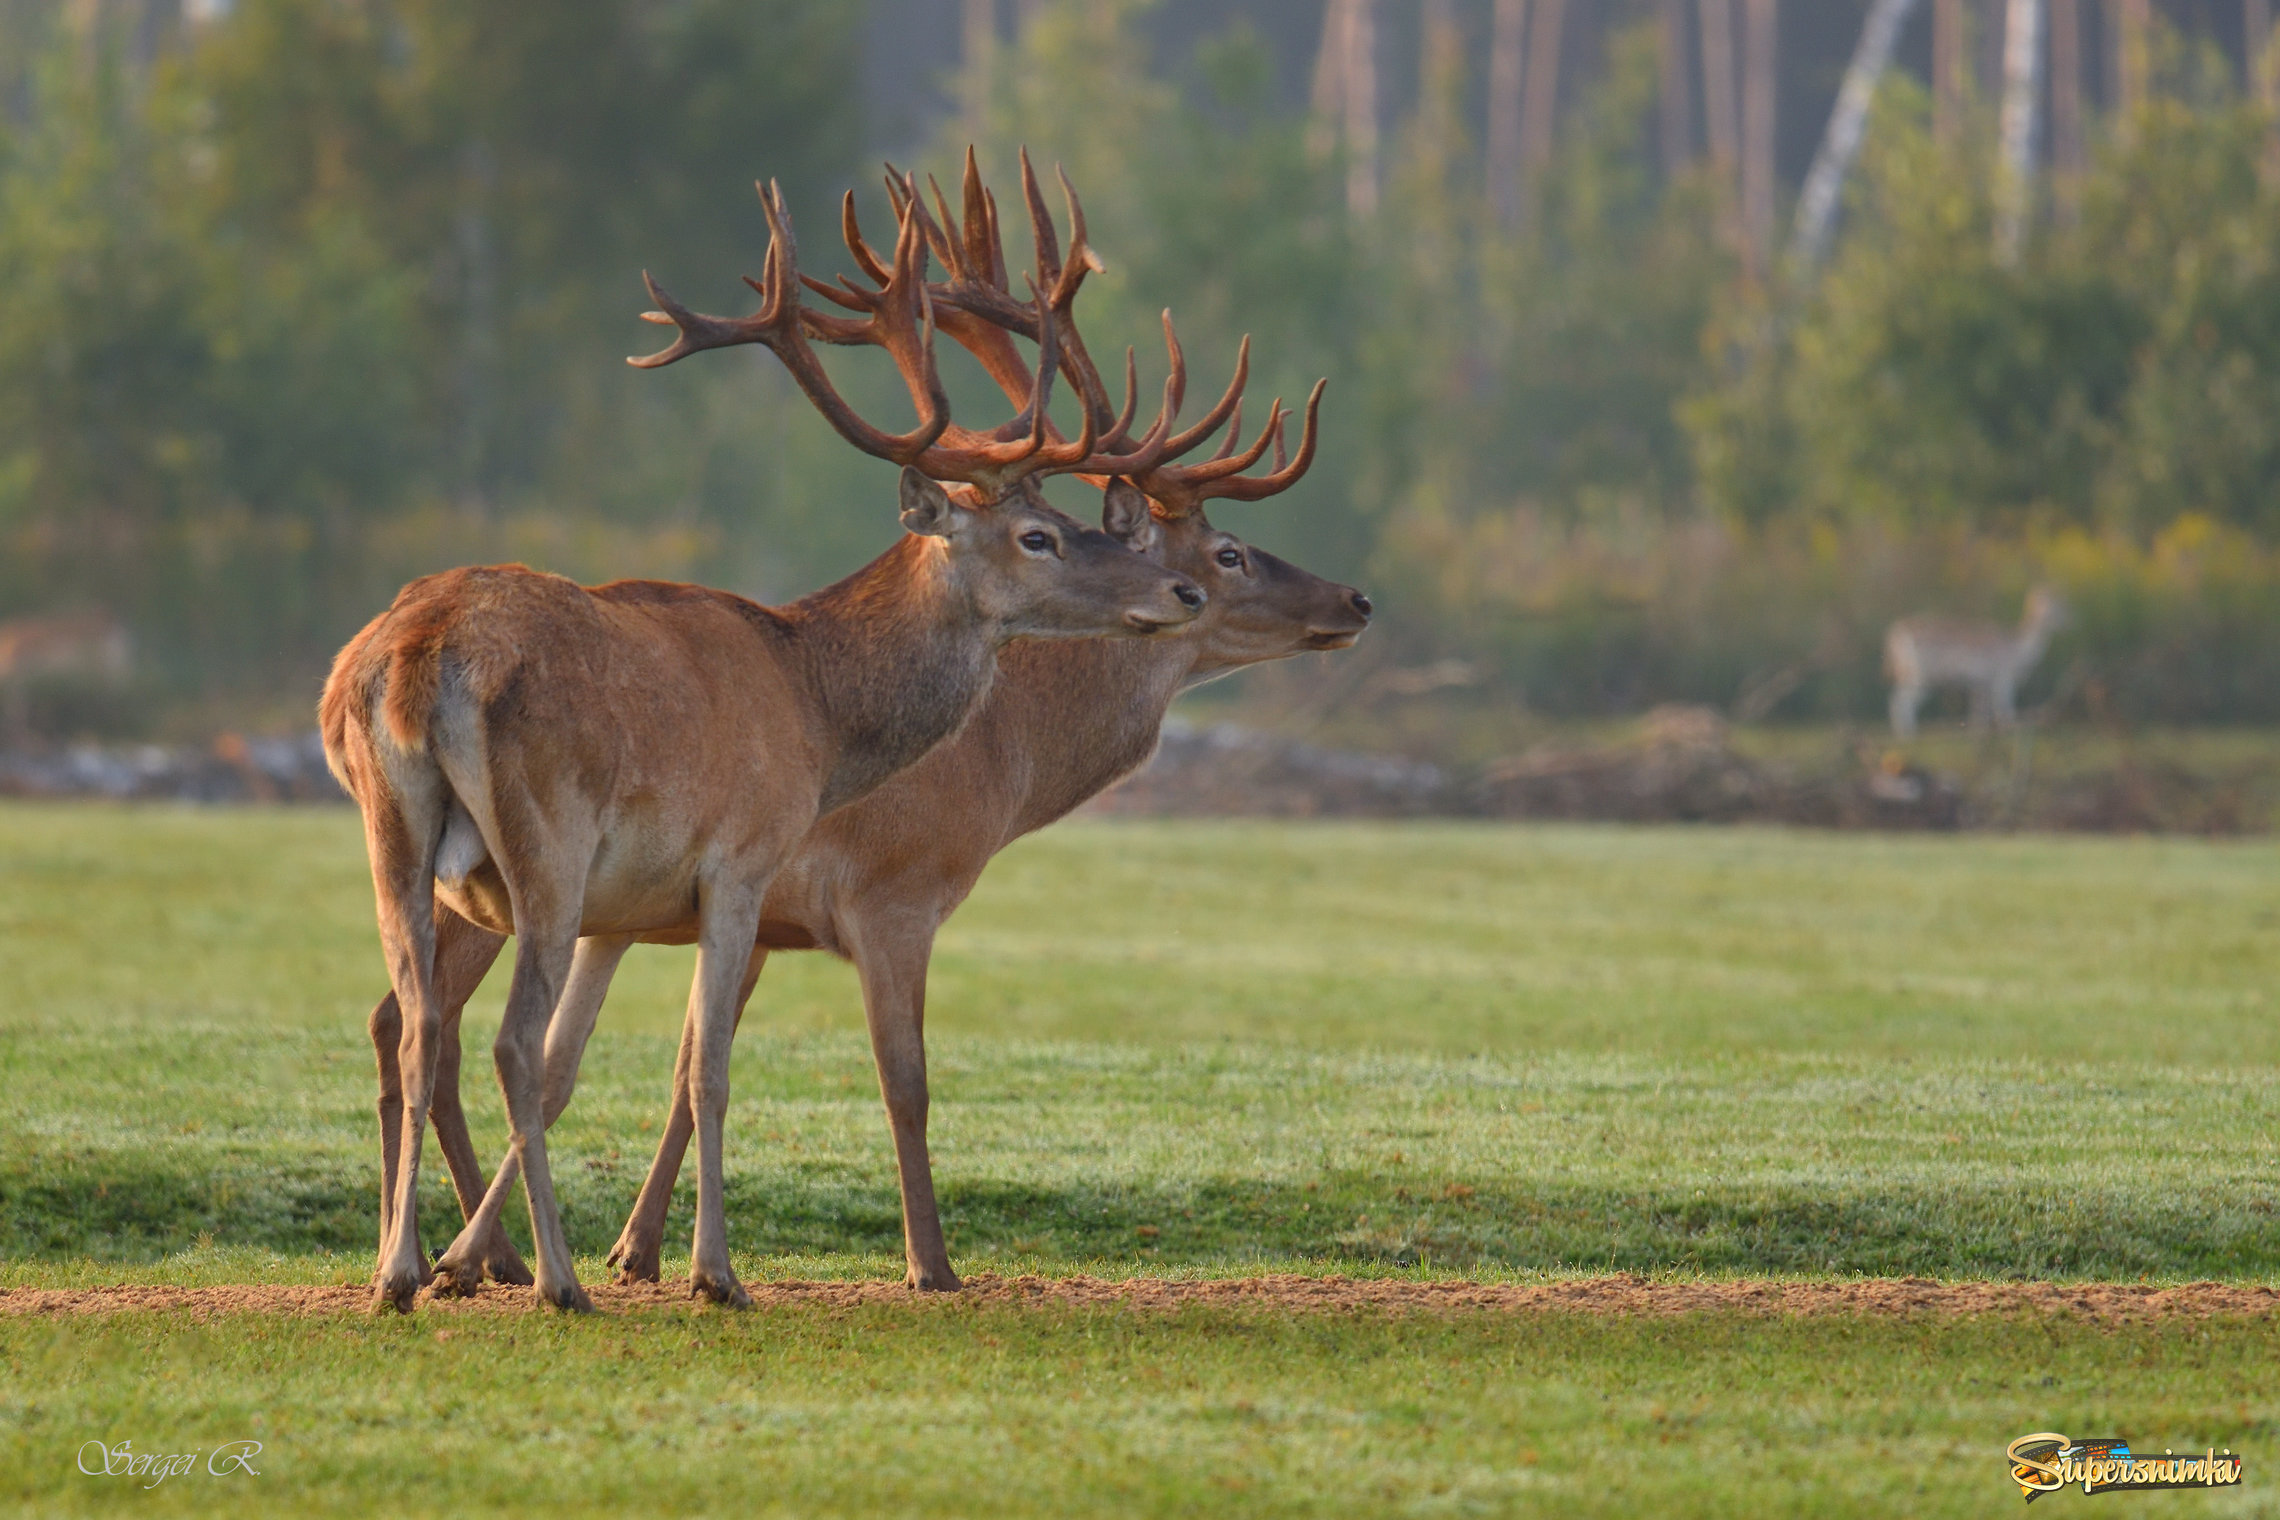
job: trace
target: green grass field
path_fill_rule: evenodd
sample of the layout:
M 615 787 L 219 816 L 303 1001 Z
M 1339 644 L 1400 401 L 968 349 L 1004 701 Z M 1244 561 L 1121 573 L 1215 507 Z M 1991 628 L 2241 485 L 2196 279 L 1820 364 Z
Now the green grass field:
M 1074 824 L 1010 850 L 942 938 L 930 1003 L 936 1164 L 953 1252 L 967 1270 L 1132 1273 L 1896 1275 L 2279 1282 L 2280 847 L 2259 843 L 1530 828 Z M 1999 1470 L 2003 1442 L 2038 1428 L 2248 1452 L 2245 1491 L 2112 1501 L 2228 1515 L 2279 1511 L 2280 1329 L 2271 1321 L 1889 1320 L 1350 1314 L 961 1305 L 555 1316 L 0 1318 L 0 1498 L 24 1512 L 376 1511 L 871 1514 L 1995 1513 L 2019 1504 Z M 384 984 L 352 813 L 0 808 L 0 1286 L 359 1281 L 369 1270 L 376 1202 L 366 1010 Z M 731 1239 L 747 1277 L 896 1277 L 901 1261 L 892 1165 L 848 969 L 811 954 L 773 962 L 739 1042 L 729 1138 Z M 649 1158 L 692 960 L 686 950 L 633 954 L 553 1146 L 570 1231 L 591 1279 Z M 83 1440 L 179 1451 L 242 1437 L 266 1442 L 261 1478 L 177 1478 L 148 1493 L 73 1470 Z M 485 1053 L 503 972 L 470 1014 L 471 1107 L 487 1160 L 504 1137 Z M 439 1181 L 422 1198 L 431 1246 L 457 1223 Z

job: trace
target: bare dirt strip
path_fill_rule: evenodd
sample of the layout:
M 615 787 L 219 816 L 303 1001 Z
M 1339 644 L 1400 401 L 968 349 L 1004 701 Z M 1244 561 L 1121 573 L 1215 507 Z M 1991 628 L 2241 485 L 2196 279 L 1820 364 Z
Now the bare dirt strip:
M 2177 1286 L 2082 1282 L 1943 1282 L 1920 1278 L 1801 1282 L 1757 1280 L 1657 1280 L 1627 1274 L 1525 1283 L 1494 1283 L 1274 1275 L 1227 1279 L 1049 1277 L 976 1274 L 958 1294 L 918 1294 L 898 1282 L 765 1281 L 746 1284 L 758 1307 L 1118 1306 L 1159 1311 L 1205 1306 L 1324 1312 L 1527 1313 L 1558 1312 L 1640 1317 L 1722 1312 L 1775 1316 L 1844 1315 L 1887 1317 L 2051 1314 L 2106 1321 L 2211 1317 L 2270 1317 L 2280 1310 L 2280 1287 L 2199 1282 Z M 364 1285 L 127 1286 L 0 1290 L 0 1315 L 64 1317 L 156 1311 L 206 1318 L 243 1314 L 312 1315 L 370 1312 L 372 1292 Z M 689 1305 L 684 1284 L 587 1285 L 597 1311 L 606 1314 Z M 418 1313 L 450 1316 L 531 1310 L 531 1290 L 492 1285 L 468 1299 L 422 1298 Z

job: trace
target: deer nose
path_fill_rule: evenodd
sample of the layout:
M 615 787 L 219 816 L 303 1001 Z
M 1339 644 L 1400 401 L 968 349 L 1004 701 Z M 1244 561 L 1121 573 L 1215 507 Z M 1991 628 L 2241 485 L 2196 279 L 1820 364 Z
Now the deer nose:
M 1182 582 L 1173 588 L 1173 593 L 1183 606 L 1191 610 L 1199 610 L 1204 604 L 1205 598 L 1201 590 L 1192 584 Z
M 1350 607 L 1359 615 L 1367 620 L 1372 614 L 1374 605 L 1367 595 L 1357 590 L 1352 592 L 1348 599 Z

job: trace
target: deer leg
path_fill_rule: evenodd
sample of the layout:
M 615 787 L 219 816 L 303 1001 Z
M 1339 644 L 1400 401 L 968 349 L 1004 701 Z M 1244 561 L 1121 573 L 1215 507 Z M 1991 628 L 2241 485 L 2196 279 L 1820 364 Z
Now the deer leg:
M 418 1172 L 444 1021 L 434 976 L 433 853 L 441 831 L 444 787 L 440 771 L 416 758 L 391 773 L 387 796 L 372 800 L 364 810 L 368 853 L 374 877 L 378 925 L 400 1023 L 396 1060 L 398 1136 L 390 1202 L 383 1208 L 384 1232 L 375 1273 L 374 1307 L 408 1311 L 429 1270 L 417 1231 L 416 1204 Z M 384 1095 L 391 1075 L 383 1058 L 381 1075 Z M 386 1020 L 375 1010 L 376 1035 L 385 1030 Z
M 878 1076 L 896 1151 L 906 1243 L 906 1280 L 913 1289 L 955 1291 L 963 1286 L 949 1261 L 938 1210 L 927 1143 L 929 1098 L 923 1028 L 925 991 L 935 926 L 907 921 L 876 932 L 857 932 L 855 949 Z
M 592 1306 L 576 1280 L 546 1157 L 543 1106 L 545 1033 L 566 982 L 576 946 L 582 888 L 578 885 L 510 883 L 519 948 L 494 1055 L 509 1117 L 513 1151 L 521 1169 L 531 1220 L 539 1303 L 585 1311 Z M 563 851 L 582 861 L 589 851 Z
M 697 1025 L 693 1015 L 685 1020 L 673 1077 L 672 1100 L 658 1150 L 625 1226 L 606 1260 L 619 1268 L 620 1284 L 659 1281 L 661 1274 L 661 1249 L 673 1188 L 695 1125 L 688 1084 L 688 1072 Z M 748 962 L 738 999 L 737 1018 L 739 1024 L 768 956 L 768 948 L 756 945 Z
M 382 1157 L 382 1179 L 380 1203 L 380 1238 L 383 1251 L 391 1231 L 402 1134 L 403 1095 L 398 1051 L 402 1038 L 402 1010 L 393 990 L 378 1002 L 368 1019 L 368 1030 L 374 1047 L 378 1076 L 377 1110 Z
M 1904 740 L 1914 739 L 1916 733 L 1918 708 L 1923 695 L 1923 688 L 1912 684 L 1897 684 L 1891 694 L 1889 704 L 1890 724 L 1897 738 Z
M 575 1086 L 578 1065 L 617 966 L 633 941 L 630 936 L 597 936 L 578 940 L 567 983 L 547 1027 L 544 1059 L 543 1124 L 549 1128 L 567 1106 Z M 510 1151 L 489 1186 L 467 1210 L 467 1224 L 436 1264 L 438 1292 L 471 1294 L 482 1281 L 492 1247 L 484 1243 L 505 1240 L 499 1223 L 507 1197 L 521 1172 L 517 1157 Z M 501 1281 L 529 1281 L 500 1274 Z
M 503 948 L 506 937 L 469 922 L 439 901 L 435 910 L 437 941 L 437 983 L 445 1008 L 445 1023 L 430 1117 L 464 1218 L 473 1218 L 483 1198 L 486 1174 L 475 1151 L 461 1101 L 461 1022 L 465 1007 Z M 507 1235 L 495 1223 L 486 1236 L 480 1268 L 500 1282 L 530 1286 L 532 1274 Z
M 691 1292 L 732 1307 L 748 1307 L 751 1299 L 733 1273 L 726 1240 L 723 1164 L 723 1135 L 729 1088 L 728 1062 L 744 983 L 758 931 L 760 903 L 767 883 L 722 883 L 705 892 L 701 905 L 698 963 L 692 990 L 689 1017 L 694 1026 L 688 1073 L 698 1151 L 699 1171 L 692 1253 Z
M 878 1091 L 887 1104 L 887 1127 L 894 1135 L 894 1170 L 903 1190 L 903 1256 L 905 1281 L 922 1292 L 954 1292 L 962 1287 L 942 1235 L 942 1214 L 935 1206 L 935 1165 L 926 1150 L 926 967 L 935 954 L 935 925 L 910 918 L 874 926 L 854 918 L 849 924 L 856 970 L 862 977 L 863 1020 L 871 1026 L 871 1059 L 878 1064 Z

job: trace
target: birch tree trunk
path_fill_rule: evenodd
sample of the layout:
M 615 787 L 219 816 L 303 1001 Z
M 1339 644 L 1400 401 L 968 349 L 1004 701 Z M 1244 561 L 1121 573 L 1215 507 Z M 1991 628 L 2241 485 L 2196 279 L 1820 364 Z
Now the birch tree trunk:
M 1846 177 L 1858 153 L 1878 85 L 1889 65 L 1902 29 L 1916 0 L 1874 0 L 1848 68 L 1823 138 L 1800 194 L 1790 256 L 1798 280 L 1807 283 L 1826 253 Z
M 1778 0 L 1744 0 L 1744 73 L 1742 165 L 1742 221 L 1748 272 L 1761 279 L 1767 271 L 1774 241 L 1776 210 L 1776 169 Z
M 1509 227 L 1517 220 L 1525 25 L 1527 14 L 1526 0 L 1495 0 L 1491 22 L 1485 160 L 1486 196 L 1499 224 Z
M 2036 120 L 2040 80 L 2042 0 L 2008 0 L 2004 40 L 2004 92 L 2001 111 L 1994 257 L 1999 266 L 2015 266 L 2021 254 L 2032 204 Z
M 1666 178 L 1676 178 L 1689 167 L 1692 157 L 1692 105 L 1687 47 L 1688 33 L 1686 0 L 1662 0 L 1658 28 L 1660 115 L 1660 145 Z

